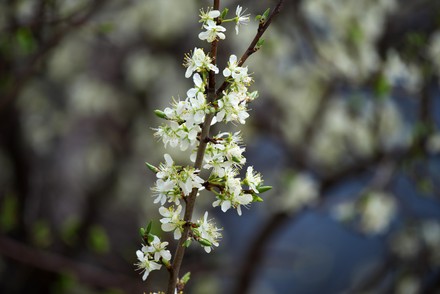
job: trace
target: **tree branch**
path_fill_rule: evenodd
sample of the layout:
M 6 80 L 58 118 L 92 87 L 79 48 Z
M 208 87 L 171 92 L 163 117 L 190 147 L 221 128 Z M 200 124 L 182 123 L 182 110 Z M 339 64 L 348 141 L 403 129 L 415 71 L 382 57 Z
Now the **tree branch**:
M 170 275 L 166 294 L 174 294 L 179 276 L 179 274 L 185 251 L 185 246 L 184 244 L 188 237 L 190 232 L 190 226 L 185 225 L 176 249 L 171 269 L 169 270 Z M 214 116 L 214 114 L 206 114 L 201 133 L 199 146 L 197 152 L 194 168 L 197 170 L 201 169 L 206 148 L 208 142 L 211 123 Z M 194 209 L 196 199 L 198 192 L 198 188 L 193 188 L 192 193 L 188 196 L 185 207 L 184 221 L 188 224 L 192 221 L 192 216 Z M 211 70 L 209 73 L 207 95 L 208 104 L 216 101 L 215 82 L 215 73 Z M 211 54 L 212 62 L 215 66 L 216 63 L 218 40 L 216 40 L 211 43 Z M 220 0 L 214 0 L 213 10 L 219 10 L 220 4 Z
M 271 23 L 275 16 L 277 16 L 281 11 L 284 1 L 285 0 L 280 0 L 266 21 L 262 22 L 261 21 L 257 31 L 257 32 L 254 38 L 247 49 L 241 57 L 238 63 L 238 66 L 242 66 L 244 63 L 248 58 L 250 56 L 258 50 L 256 47 L 258 42 Z M 229 86 L 229 82 L 225 80 L 216 92 L 217 96 L 220 96 L 225 89 Z

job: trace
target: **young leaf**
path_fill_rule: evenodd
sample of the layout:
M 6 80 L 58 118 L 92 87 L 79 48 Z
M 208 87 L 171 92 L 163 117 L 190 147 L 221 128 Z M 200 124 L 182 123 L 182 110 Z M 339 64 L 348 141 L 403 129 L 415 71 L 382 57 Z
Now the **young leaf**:
M 184 284 L 185 284 L 189 281 L 191 274 L 192 273 L 188 272 L 181 278 L 181 282 Z
M 274 187 L 270 186 L 259 186 L 261 187 L 257 187 L 257 190 L 260 192 L 258 193 L 263 193 L 272 189 Z
M 221 12 L 220 19 L 225 19 L 229 10 L 228 8 L 223 8 L 225 9 Z

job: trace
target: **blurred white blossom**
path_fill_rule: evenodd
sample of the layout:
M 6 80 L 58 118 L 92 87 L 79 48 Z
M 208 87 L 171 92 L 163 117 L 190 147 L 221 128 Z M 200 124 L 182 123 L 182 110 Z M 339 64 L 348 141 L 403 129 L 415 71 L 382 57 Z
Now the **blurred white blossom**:
M 394 198 L 390 195 L 386 193 L 379 191 L 373 191 L 368 194 L 363 200 L 361 208 L 361 226 L 364 231 L 368 233 L 375 234 L 384 232 L 388 227 L 391 221 L 394 216 L 396 209 L 396 204 Z
M 294 213 L 305 207 L 315 204 L 318 199 L 319 193 L 319 187 L 317 183 L 309 175 L 300 173 L 294 176 L 294 178 L 290 181 L 285 190 L 284 195 L 280 202 L 280 208 L 287 212 Z

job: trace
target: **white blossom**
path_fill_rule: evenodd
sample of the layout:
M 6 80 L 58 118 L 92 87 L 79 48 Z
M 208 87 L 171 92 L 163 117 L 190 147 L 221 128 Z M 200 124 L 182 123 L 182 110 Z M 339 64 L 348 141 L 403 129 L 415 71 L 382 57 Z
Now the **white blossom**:
M 286 194 L 280 203 L 281 209 L 286 210 L 292 212 L 296 212 L 305 207 L 313 204 L 317 201 L 318 195 L 318 186 L 314 180 L 308 175 L 302 173 L 295 176 L 289 184 L 287 188 Z
M 143 246 L 142 251 L 149 254 L 154 256 L 154 260 L 159 262 L 161 257 L 165 260 L 170 261 L 171 259 L 171 254 L 169 250 L 166 250 L 166 246 L 170 243 L 166 242 L 161 242 L 161 240 L 156 236 L 155 235 L 152 242 L 151 242 L 149 246 Z
M 204 53 L 203 49 L 195 47 L 191 55 L 187 54 L 185 57 L 184 62 L 184 66 L 188 68 L 187 69 L 185 73 L 185 77 L 188 78 L 195 72 L 209 71 L 211 70 L 217 73 L 219 72 L 218 68 L 213 64 L 212 65 L 212 60 L 209 56 Z
M 208 212 L 205 212 L 203 219 L 199 220 L 198 221 L 199 226 L 198 230 L 200 234 L 200 237 L 206 240 L 213 245 L 211 246 L 204 246 L 205 251 L 210 254 L 212 247 L 213 246 L 218 247 L 219 245 L 218 240 L 222 237 L 221 232 L 220 234 L 221 229 L 216 227 L 213 223 L 212 219 L 208 221 Z
M 224 92 L 222 98 L 217 101 L 218 106 L 217 110 L 216 119 L 217 122 L 220 122 L 224 120 L 227 122 L 233 121 L 237 121 L 244 125 L 249 115 L 247 112 L 246 102 L 246 96 L 243 95 L 243 93 L 231 92 Z
M 201 130 L 200 126 L 196 124 L 184 123 L 180 124 L 172 120 L 169 124 L 165 124 L 155 129 L 154 136 L 160 138 L 166 148 L 168 144 L 175 149 L 178 145 L 181 151 L 187 150 L 191 146 L 195 146 L 197 143 L 197 135 Z
M 199 38 L 202 40 L 206 40 L 210 43 L 217 39 L 217 37 L 221 39 L 225 39 L 225 35 L 223 32 L 227 31 L 226 30 L 223 26 L 218 25 L 212 20 L 208 20 L 206 24 L 203 27 L 207 30 L 199 34 Z
M 262 181 L 261 175 L 259 173 L 255 172 L 254 171 L 252 166 L 247 167 L 245 182 L 254 193 L 259 193 L 258 189 L 257 188 L 261 185 Z
M 226 179 L 224 183 L 224 189 L 221 194 L 217 195 L 217 200 L 213 202 L 213 207 L 220 206 L 222 211 L 225 212 L 231 208 L 231 207 L 237 210 L 238 215 L 242 216 L 241 206 L 243 205 L 245 206 L 251 203 L 253 199 L 252 195 L 247 193 L 243 193 L 240 179 L 235 177 L 236 171 L 230 169 L 227 170 L 225 175 Z
M 173 193 L 174 195 L 175 186 L 176 186 L 174 182 L 168 179 L 164 181 L 163 179 L 158 179 L 154 188 L 152 188 L 154 194 L 156 194 L 156 199 L 155 197 L 154 203 L 160 203 L 162 206 L 167 201 L 167 197 L 171 194 Z M 179 204 L 179 200 L 177 199 L 175 200 L 176 204 Z
M 162 265 L 157 263 L 153 260 L 151 260 L 150 261 L 148 253 L 147 255 L 142 251 L 137 249 L 136 253 L 138 260 L 139 261 L 135 264 L 139 270 L 144 273 L 142 277 L 143 280 L 145 281 L 151 271 L 160 269 Z
M 163 206 L 159 208 L 159 213 L 164 217 L 159 221 L 162 223 L 161 227 L 163 231 L 167 232 L 174 231 L 174 239 L 178 240 L 179 239 L 181 238 L 181 234 L 183 229 L 182 227 L 184 223 L 184 221 L 180 219 L 180 214 L 182 210 L 182 206 L 178 205 L 176 210 L 173 205 L 172 207 L 167 208 L 163 207 Z
M 200 11 L 200 20 L 199 22 L 205 23 L 209 21 L 213 21 L 216 18 L 220 16 L 220 11 L 218 10 L 209 10 L 205 12 L 202 8 Z
M 380 233 L 386 230 L 391 220 L 394 215 L 396 208 L 396 204 L 394 199 L 389 195 L 382 192 L 373 192 L 368 195 L 362 209 L 361 216 L 361 225 L 364 231 L 374 234 L 376 233 Z
M 238 5 L 236 9 L 236 15 L 235 20 L 236 24 L 235 29 L 237 36 L 239 32 L 239 26 L 242 25 L 246 25 L 250 20 L 249 16 L 251 15 L 249 14 L 244 14 L 246 10 L 246 8 L 242 13 L 242 7 Z

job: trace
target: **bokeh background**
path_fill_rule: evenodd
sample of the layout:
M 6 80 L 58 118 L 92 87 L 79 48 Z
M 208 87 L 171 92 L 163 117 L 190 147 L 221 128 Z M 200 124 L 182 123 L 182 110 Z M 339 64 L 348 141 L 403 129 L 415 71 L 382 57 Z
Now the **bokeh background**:
M 266 183 L 275 187 L 264 195 L 265 202 L 255 204 L 240 217 L 230 211 L 225 214 L 211 206 L 212 199 L 199 197 L 196 215 L 208 209 L 224 229 L 220 247 L 209 255 L 196 245 L 187 250 L 182 272 L 192 271 L 187 293 L 440 293 L 440 0 L 287 0 L 281 13 L 267 31 L 263 48 L 246 61 L 255 81 L 251 89 L 260 91 L 260 98 L 251 105 L 251 117 L 244 126 L 226 126 L 233 130 L 241 129 L 247 148 L 247 162 L 263 174 Z M 164 146 L 153 137 L 153 128 L 161 123 L 152 110 L 167 107 L 173 97 L 183 97 L 193 81 L 184 78 L 183 56 L 195 47 L 208 47 L 199 38 L 198 10 L 213 4 L 204 0 L 1 0 L 0 5 L 0 293 L 140 293 L 165 289 L 167 271 L 153 272 L 145 283 L 134 269 L 135 253 L 141 242 L 137 229 L 160 217 L 149 193 L 156 177 L 144 165 L 145 160 L 155 165 L 163 160 Z M 237 37 L 231 24 L 219 48 L 219 65 L 222 69 L 231 54 L 242 55 L 256 31 L 258 25 L 254 22 L 242 28 Z M 276 0 L 244 1 L 220 1 L 234 13 L 236 5 L 243 5 L 253 17 L 276 5 Z M 188 154 L 167 149 L 179 163 L 187 162 Z M 163 237 L 175 246 L 171 236 L 164 233 Z M 155 232 L 161 234 L 156 221 Z

